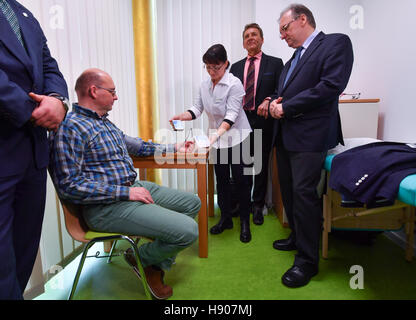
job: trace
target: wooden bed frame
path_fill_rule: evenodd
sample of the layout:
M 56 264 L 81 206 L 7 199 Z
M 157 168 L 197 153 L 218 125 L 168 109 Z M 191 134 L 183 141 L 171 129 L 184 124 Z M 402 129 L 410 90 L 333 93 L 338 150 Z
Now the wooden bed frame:
M 395 231 L 401 229 L 404 225 L 406 236 L 406 249 L 405 258 L 408 262 L 412 261 L 414 251 L 413 247 L 415 222 L 415 207 L 397 200 L 392 206 L 369 209 L 365 208 L 345 208 L 340 206 L 341 200 L 340 194 L 327 186 L 327 190 L 324 196 L 323 212 L 324 218 L 322 241 L 322 255 L 325 260 L 328 256 L 328 235 L 333 228 L 352 230 L 390 231 Z M 329 181 L 329 172 L 327 172 L 327 181 Z

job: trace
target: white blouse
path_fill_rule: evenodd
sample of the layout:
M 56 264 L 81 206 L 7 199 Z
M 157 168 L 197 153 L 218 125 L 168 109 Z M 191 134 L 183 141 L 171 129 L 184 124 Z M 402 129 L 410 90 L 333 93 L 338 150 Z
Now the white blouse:
M 232 147 L 242 142 L 249 135 L 252 130 L 242 106 L 243 97 L 245 96 L 245 91 L 241 81 L 227 70 L 218 84 L 214 87 L 210 78 L 202 82 L 197 99 L 194 104 L 189 110 L 193 112 L 197 119 L 205 111 L 208 117 L 209 125 L 209 131 L 216 130 L 224 120 L 228 120 L 234 123 L 232 127 L 217 140 L 212 147 L 217 148 L 227 148 Z

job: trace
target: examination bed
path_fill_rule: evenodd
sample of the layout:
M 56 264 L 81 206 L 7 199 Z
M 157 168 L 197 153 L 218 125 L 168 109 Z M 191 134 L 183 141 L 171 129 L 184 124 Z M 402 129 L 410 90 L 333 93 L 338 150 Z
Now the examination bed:
M 327 189 L 324 195 L 324 224 L 322 242 L 322 254 L 323 258 L 328 258 L 328 234 L 332 229 L 351 230 L 382 231 L 396 231 L 404 228 L 406 236 L 406 252 L 405 257 L 407 261 L 411 261 L 413 256 L 414 229 L 415 225 L 416 189 L 416 174 L 408 176 L 401 181 L 397 197 L 395 203 L 390 206 L 374 208 L 368 208 L 365 206 L 361 208 L 351 208 L 341 207 L 341 195 L 329 187 L 329 183 L 327 183 Z M 325 166 L 328 182 L 330 176 L 332 161 L 337 154 L 330 154 L 326 157 Z

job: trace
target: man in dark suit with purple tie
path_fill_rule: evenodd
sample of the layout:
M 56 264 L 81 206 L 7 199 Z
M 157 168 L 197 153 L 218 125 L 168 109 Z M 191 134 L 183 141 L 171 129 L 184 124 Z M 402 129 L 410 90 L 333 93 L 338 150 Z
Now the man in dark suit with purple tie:
M 47 130 L 56 130 L 66 114 L 68 93 L 66 84 L 56 62 L 51 56 L 43 33 L 39 24 L 32 14 L 15 0 L 0 0 L 0 168 L 0 299 L 22 299 L 25 288 L 30 277 L 38 249 L 45 206 L 47 167 L 49 159 L 47 137 Z
M 247 50 L 248 56 L 232 65 L 230 71 L 232 73 L 242 81 L 246 91 L 246 95 L 243 102 L 245 112 L 253 131 L 250 136 L 252 153 L 251 156 L 254 156 L 253 151 L 254 138 L 255 130 L 262 130 L 261 163 L 261 171 L 255 173 L 254 178 L 253 196 L 253 222 L 258 225 L 263 224 L 263 208 L 265 204 L 266 191 L 267 193 L 269 157 L 272 147 L 273 119 L 266 119 L 256 114 L 258 107 L 262 104 L 268 104 L 271 97 L 277 88 L 281 72 L 283 68 L 283 63 L 281 59 L 264 54 L 261 49 L 264 42 L 263 32 L 259 25 L 254 22 L 245 26 L 243 33 L 243 47 Z M 255 158 L 260 159 L 258 153 Z M 260 167 L 255 164 L 254 168 Z M 253 180 L 250 180 L 252 186 Z
M 274 248 L 280 250 L 297 250 L 294 264 L 282 277 L 283 284 L 290 287 L 299 287 L 307 284 L 313 276 L 318 273 L 319 255 L 319 246 L 322 224 L 322 216 L 321 201 L 317 191 L 325 158 L 328 150 L 343 142 L 338 106 L 339 96 L 344 90 L 349 80 L 353 64 L 353 51 L 350 39 L 345 34 L 326 34 L 317 31 L 313 13 L 303 5 L 290 5 L 280 16 L 280 29 L 281 39 L 286 41 L 289 47 L 296 49 L 292 58 L 285 66 L 280 79 L 278 93 L 272 100 L 269 108 L 262 108 L 257 112 L 266 117 L 270 115 L 275 119 L 274 140 L 277 146 L 278 170 L 284 208 L 292 231 L 288 239 L 278 240 L 273 243 Z

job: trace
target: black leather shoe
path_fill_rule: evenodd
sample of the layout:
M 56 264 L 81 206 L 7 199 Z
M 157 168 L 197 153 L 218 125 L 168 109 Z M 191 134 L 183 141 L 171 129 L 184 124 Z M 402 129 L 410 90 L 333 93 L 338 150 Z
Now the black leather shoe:
M 231 218 L 227 219 L 220 219 L 220 221 L 210 229 L 210 233 L 216 235 L 214 234 L 219 234 L 223 232 L 226 229 L 232 229 L 233 227 L 233 222 Z
M 318 268 L 311 266 L 292 266 L 282 277 L 282 283 L 288 287 L 293 288 L 301 287 L 306 285 L 307 284 L 308 284 L 312 277 L 316 275 L 318 272 Z
M 254 206 L 253 209 L 253 223 L 257 225 L 262 225 L 264 223 L 263 208 L 263 207 Z
M 241 224 L 240 241 L 244 243 L 250 242 L 251 240 L 250 224 L 249 221 L 242 221 Z
M 293 233 L 291 233 L 289 237 L 287 239 L 277 240 L 273 242 L 273 248 L 277 249 L 275 250 L 290 251 L 295 250 L 297 249 L 296 245 L 296 241 L 294 235 L 293 237 Z

